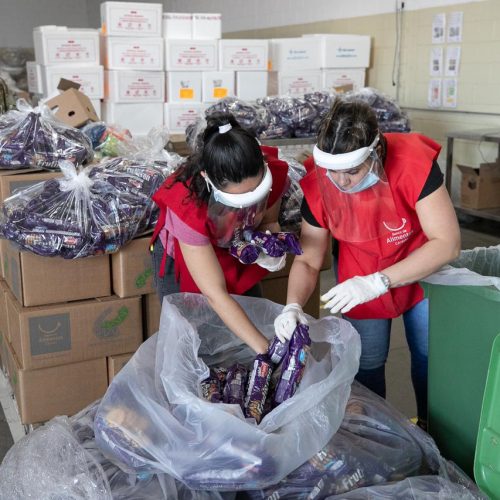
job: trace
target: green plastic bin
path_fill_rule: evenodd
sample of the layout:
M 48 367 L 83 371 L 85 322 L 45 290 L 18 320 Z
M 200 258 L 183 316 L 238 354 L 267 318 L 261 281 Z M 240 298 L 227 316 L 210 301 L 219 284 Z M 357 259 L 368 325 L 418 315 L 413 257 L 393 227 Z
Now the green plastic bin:
M 442 454 L 456 463 L 467 473 L 472 476 L 479 421 L 489 362 L 495 337 L 500 333 L 500 289 L 488 286 L 454 286 L 423 283 L 426 295 L 429 299 L 429 341 L 428 420 L 429 432 L 436 442 Z M 463 258 L 459 259 L 459 263 L 471 270 L 487 276 L 500 276 L 500 247 L 494 247 L 489 252 L 476 259 L 472 251 L 462 252 Z
M 500 334 L 494 341 L 491 355 L 483 401 L 479 426 L 474 464 L 474 476 L 479 487 L 493 500 L 500 500 Z

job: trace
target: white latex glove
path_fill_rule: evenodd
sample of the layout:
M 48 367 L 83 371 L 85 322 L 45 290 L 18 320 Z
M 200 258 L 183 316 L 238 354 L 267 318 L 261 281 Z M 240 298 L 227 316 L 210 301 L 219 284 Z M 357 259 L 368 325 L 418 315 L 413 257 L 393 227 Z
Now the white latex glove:
M 275 272 L 281 270 L 285 266 L 286 262 L 286 253 L 281 257 L 272 257 L 265 254 L 261 252 L 255 263 L 271 272 Z
M 329 309 L 332 314 L 339 312 L 346 313 L 356 306 L 372 300 L 382 295 L 388 291 L 388 288 L 384 282 L 381 273 L 378 272 L 373 274 L 365 276 L 356 276 L 332 288 L 325 294 L 321 297 L 321 301 L 326 302 L 322 308 Z
M 277 316 L 274 322 L 275 333 L 281 342 L 285 342 L 290 339 L 298 323 L 308 325 L 307 319 L 301 307 L 298 303 L 292 303 L 284 306 L 282 313 Z

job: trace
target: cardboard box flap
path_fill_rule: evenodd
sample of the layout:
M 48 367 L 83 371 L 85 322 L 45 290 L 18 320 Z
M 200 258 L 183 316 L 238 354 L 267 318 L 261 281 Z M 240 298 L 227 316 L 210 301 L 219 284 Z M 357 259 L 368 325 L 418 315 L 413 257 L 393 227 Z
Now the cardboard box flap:
M 472 176 L 472 175 L 477 176 L 479 176 L 479 168 L 477 168 L 469 166 L 457 164 L 457 166 L 462 173 L 462 174 Z

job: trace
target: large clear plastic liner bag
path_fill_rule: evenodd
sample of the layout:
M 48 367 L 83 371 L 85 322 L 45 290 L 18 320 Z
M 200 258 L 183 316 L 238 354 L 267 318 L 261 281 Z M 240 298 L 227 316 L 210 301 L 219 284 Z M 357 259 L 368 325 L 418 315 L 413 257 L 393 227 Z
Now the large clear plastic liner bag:
M 462 286 L 491 286 L 500 290 L 500 245 L 486 247 L 477 247 L 473 249 L 466 250 L 462 250 L 458 258 L 431 275 L 422 280 L 422 281 L 437 285 Z
M 227 329 L 202 295 L 194 294 L 175 294 L 164 298 L 159 332 L 143 344 L 127 364 L 113 380 L 98 410 L 95 421 L 96 440 L 105 455 L 124 470 L 136 473 L 164 472 L 183 482 L 188 488 L 226 491 L 263 488 L 276 483 L 297 468 L 327 444 L 340 425 L 350 391 L 350 386 L 358 367 L 360 344 L 358 333 L 347 322 L 331 317 L 316 320 L 310 317 L 310 335 L 313 342 L 301 384 L 296 394 L 266 415 L 257 426 L 253 418 L 246 419 L 239 404 L 211 403 L 203 398 L 200 383 L 208 377 L 210 367 L 227 367 L 237 362 L 250 367 L 256 354 Z M 261 298 L 235 297 L 259 330 L 270 339 L 274 334 L 274 320 L 283 307 Z
M 0 169 L 18 169 L 36 167 L 52 170 L 59 170 L 59 162 L 64 159 L 74 163 L 83 164 L 93 159 L 93 147 L 86 135 L 78 129 L 70 127 L 57 119 L 47 106 L 42 105 L 33 109 L 24 99 L 18 99 L 16 110 L 12 110 L 0 117 Z
M 69 162 L 61 162 L 60 167 L 64 176 L 36 184 L 18 192 L 4 201 L 0 213 L 0 236 L 18 244 L 21 248 L 42 256 L 58 256 L 71 259 L 116 252 L 130 240 L 150 227 L 154 207 L 151 196 L 167 177 L 163 167 L 147 166 L 134 160 L 115 158 L 93 166 L 78 168 Z

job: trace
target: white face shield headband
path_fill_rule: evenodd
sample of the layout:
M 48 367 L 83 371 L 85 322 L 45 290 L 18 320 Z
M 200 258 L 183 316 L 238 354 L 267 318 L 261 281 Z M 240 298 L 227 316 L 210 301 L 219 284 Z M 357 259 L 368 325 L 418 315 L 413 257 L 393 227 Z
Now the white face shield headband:
M 210 192 L 211 190 L 215 201 L 232 208 L 246 208 L 257 204 L 268 196 L 272 186 L 272 175 L 267 165 L 266 165 L 264 175 L 259 185 L 253 190 L 245 193 L 238 194 L 228 193 L 217 189 L 206 173 L 204 177 Z
M 352 169 L 360 165 L 374 152 L 379 140 L 379 135 L 378 133 L 374 140 L 370 145 L 347 153 L 337 154 L 324 153 L 316 144 L 313 149 L 313 156 L 315 164 L 320 167 L 330 170 L 337 171 Z

